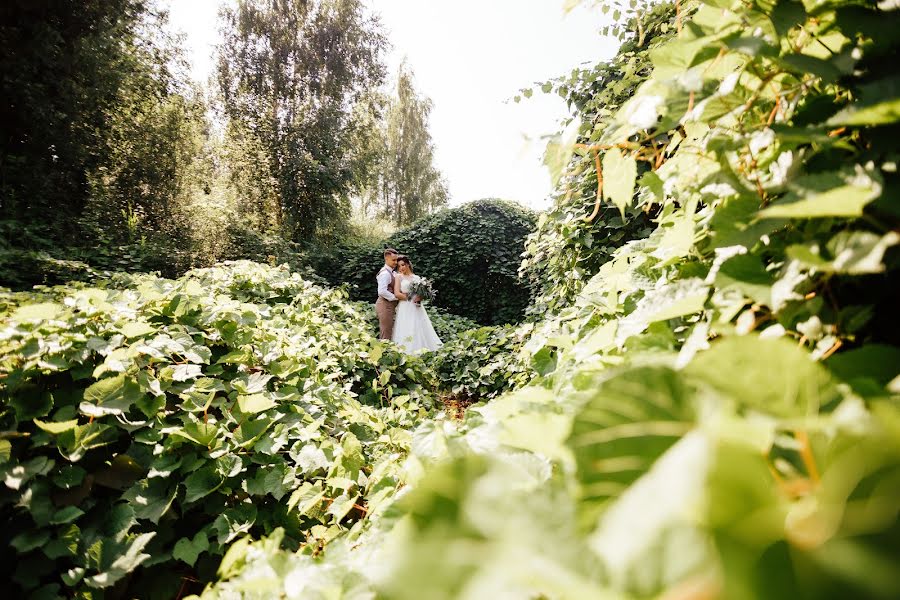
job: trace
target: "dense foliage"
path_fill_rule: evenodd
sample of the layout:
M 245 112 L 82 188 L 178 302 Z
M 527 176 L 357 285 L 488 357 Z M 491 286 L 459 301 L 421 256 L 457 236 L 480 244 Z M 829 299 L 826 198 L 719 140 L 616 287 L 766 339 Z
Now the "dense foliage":
M 38 590 L 50 596 L 66 587 L 83 595 L 105 590 L 151 597 L 173 597 L 187 578 L 210 578 L 226 546 L 242 534 L 261 535 L 283 527 L 287 547 L 318 548 L 392 496 L 399 478 L 398 461 L 409 445 L 408 429 L 427 411 L 429 375 L 419 362 L 374 339 L 366 319 L 345 301 L 340 291 L 319 288 L 284 270 L 246 262 L 191 272 L 176 281 L 147 276 L 118 276 L 105 287 L 51 287 L 39 294 L 5 294 L 1 300 L 5 326 L 0 343 L 0 379 L 2 383 L 0 470 L 4 481 L 0 517 L 9 542 L 3 567 L 22 593 Z
M 169 595 L 181 577 L 219 579 L 202 590 L 205 598 L 579 598 L 895 598 L 899 596 L 900 392 L 898 140 L 900 94 L 894 69 L 900 48 L 898 5 L 835 0 L 708 0 L 677 7 L 672 38 L 646 49 L 652 70 L 621 106 L 581 118 L 581 147 L 558 143 L 550 153 L 571 171 L 562 179 L 559 208 L 587 206 L 564 190 L 588 155 L 625 227 L 652 217 L 650 228 L 609 247 L 552 242 L 559 254 L 581 253 L 581 284 L 523 328 L 491 328 L 462 333 L 437 354 L 411 360 L 371 337 L 366 318 L 337 290 L 326 291 L 282 270 L 244 263 L 197 271 L 175 282 L 144 276 L 115 278 L 102 290 L 77 285 L 3 297 L 0 460 L 5 518 L 20 589 L 98 595 L 116 579 L 126 593 Z M 495 398 L 469 408 L 462 421 L 434 410 L 432 363 L 446 384 L 459 376 L 457 393 Z M 605 93 L 585 82 L 584 95 Z
M 430 158 L 432 146 L 426 130 L 428 102 L 415 91 L 408 69 L 400 74 L 397 90 L 385 90 L 385 36 L 372 12 L 354 0 L 303 2 L 246 1 L 227 6 L 218 22 L 223 34 L 212 92 L 189 76 L 182 37 L 174 34 L 160 3 L 137 0 L 66 2 L 13 0 L 0 7 L 0 275 L 0 284 L 17 289 L 92 277 L 92 271 L 157 272 L 175 278 L 190 269 L 236 259 L 283 263 L 302 270 L 305 247 L 347 234 L 351 199 L 376 191 L 395 207 L 402 202 L 406 220 L 431 212 L 447 198 Z
M 482 327 L 465 331 L 446 341 L 443 347 L 429 358 L 439 382 L 439 389 L 453 398 L 463 402 L 474 402 L 491 399 L 506 391 L 520 387 L 528 382 L 534 375 L 527 358 L 521 354 L 522 347 L 533 327 L 530 323 L 519 326 L 508 325 Z
M 500 324 L 520 321 L 531 296 L 529 286 L 517 274 L 525 239 L 534 226 L 535 214 L 511 202 L 496 200 L 480 200 L 438 212 L 393 235 L 379 244 L 362 241 L 350 241 L 325 250 L 310 258 L 311 263 L 321 277 L 334 285 L 347 283 L 352 299 L 375 301 L 375 275 L 383 264 L 383 248 L 390 246 L 411 257 L 415 272 L 433 280 L 437 294 L 435 305 L 482 324 Z
M 218 85 L 231 138 L 237 142 L 240 169 L 233 173 L 240 193 L 256 200 L 242 206 L 252 217 L 272 225 L 293 240 L 305 239 L 322 228 L 345 221 L 349 213 L 348 193 L 357 179 L 356 172 L 369 166 L 369 157 L 355 154 L 357 130 L 369 125 L 354 108 L 382 83 L 385 72 L 381 54 L 386 41 L 382 32 L 358 0 L 330 0 L 274 2 L 267 0 L 243 0 L 224 9 L 224 39 L 218 51 Z
M 531 385 L 471 410 L 460 427 L 438 419 L 420 424 L 407 465 L 422 473 L 402 496 L 360 533 L 334 542 L 319 560 L 278 552 L 271 540 L 233 548 L 209 597 L 285 595 L 310 597 L 371 592 L 390 598 L 550 597 L 893 598 L 900 594 L 897 496 L 900 470 L 900 350 L 896 316 L 898 257 L 896 183 L 898 11 L 894 3 L 708 0 L 688 19 L 691 7 L 680 7 L 673 39 L 649 51 L 654 72 L 619 109 L 587 127 L 598 130 L 587 151 L 600 153 L 610 197 L 620 212 L 659 204 L 653 232 L 613 250 L 567 304 L 539 321 L 524 348 L 541 377 Z M 637 184 L 638 162 L 650 167 Z
M 550 144 L 545 158 L 555 178 L 562 181 L 555 192 L 555 206 L 540 218 L 536 229 L 526 241 L 526 255 L 521 267 L 522 275 L 533 281 L 539 294 L 529 309 L 530 313 L 539 317 L 549 310 L 557 310 L 570 304 L 586 282 L 612 255 L 615 250 L 629 241 L 647 236 L 653 229 L 651 219 L 658 212 L 659 206 L 653 202 L 642 206 L 629 204 L 620 211 L 609 197 L 610 184 L 605 187 L 607 194 L 601 190 L 602 170 L 597 149 L 590 150 L 587 145 L 596 142 L 607 120 L 634 94 L 636 89 L 653 71 L 649 52 L 674 37 L 676 13 L 673 3 L 663 3 L 647 9 L 641 16 L 641 34 L 626 39 L 613 59 L 588 68 L 575 68 L 569 75 L 546 82 L 541 88 L 547 93 L 558 93 L 578 115 L 568 122 L 571 133 Z M 578 143 L 576 159 L 566 165 L 571 149 L 562 138 L 570 136 Z M 650 165 L 641 163 L 635 173 L 650 170 Z M 529 97 L 533 91 L 529 88 L 522 92 Z M 638 30 L 636 20 L 632 30 Z
M 73 3 L 13 0 L 0 7 L 0 129 L 3 150 L 0 159 L 0 220 L 40 227 L 39 238 L 65 242 L 74 234 L 105 237 L 120 241 L 156 232 L 173 235 L 178 229 L 169 219 L 193 177 L 203 110 L 181 75 L 178 49 L 163 29 L 164 19 L 141 0 L 92 1 Z

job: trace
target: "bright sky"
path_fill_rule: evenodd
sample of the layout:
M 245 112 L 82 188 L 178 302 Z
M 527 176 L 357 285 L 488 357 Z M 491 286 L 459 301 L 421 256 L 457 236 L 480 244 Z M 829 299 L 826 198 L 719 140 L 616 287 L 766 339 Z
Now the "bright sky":
M 434 101 L 430 130 L 436 147 L 436 164 L 448 181 L 452 206 L 483 197 L 498 197 L 517 201 L 536 209 L 546 208 L 551 190 L 549 175 L 541 163 L 544 143 L 539 137 L 555 132 L 567 109 L 562 99 L 537 92 L 532 98 L 517 104 L 510 100 L 520 88 L 567 72 L 581 63 L 607 59 L 616 51 L 616 41 L 598 35 L 604 19 L 599 11 L 580 8 L 564 15 L 562 0 L 366 0 L 371 9 L 380 14 L 393 48 L 387 59 L 393 73 L 404 56 L 414 71 L 417 89 Z M 212 49 L 218 38 L 216 16 L 219 5 L 230 0 L 161 0 L 161 4 L 169 8 L 173 26 L 187 34 L 187 46 L 195 77 L 205 82 L 213 70 Z

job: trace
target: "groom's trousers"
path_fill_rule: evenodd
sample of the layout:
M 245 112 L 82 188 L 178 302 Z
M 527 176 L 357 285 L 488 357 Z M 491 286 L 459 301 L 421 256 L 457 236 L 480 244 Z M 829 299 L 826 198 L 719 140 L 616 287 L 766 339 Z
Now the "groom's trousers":
M 380 339 L 388 340 L 392 338 L 396 309 L 399 301 L 389 301 L 382 297 L 379 297 L 376 302 L 375 307 L 379 322 L 380 330 Z

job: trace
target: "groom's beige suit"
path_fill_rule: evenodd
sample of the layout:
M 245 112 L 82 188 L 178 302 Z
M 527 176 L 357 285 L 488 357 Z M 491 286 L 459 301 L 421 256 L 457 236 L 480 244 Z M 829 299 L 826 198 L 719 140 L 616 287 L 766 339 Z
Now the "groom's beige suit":
M 386 339 L 388 340 L 392 338 L 396 310 L 398 303 L 398 298 L 393 294 L 394 282 L 394 272 L 385 264 L 376 276 L 378 284 L 378 298 L 375 305 L 380 327 L 380 339 Z

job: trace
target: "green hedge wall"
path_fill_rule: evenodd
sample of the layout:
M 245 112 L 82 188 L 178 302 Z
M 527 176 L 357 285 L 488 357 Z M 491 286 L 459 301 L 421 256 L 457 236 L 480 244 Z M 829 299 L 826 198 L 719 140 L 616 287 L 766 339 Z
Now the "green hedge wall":
M 488 326 L 520 321 L 532 297 L 530 286 L 517 273 L 526 238 L 536 225 L 536 214 L 512 202 L 492 199 L 471 202 L 456 208 L 444 210 L 423 219 L 379 243 L 349 241 L 314 254 L 310 261 L 317 274 L 333 285 L 347 284 L 352 299 L 373 302 L 376 298 L 376 274 L 383 262 L 383 248 L 390 246 L 411 257 L 416 273 L 433 279 L 437 293 L 435 305 Z

